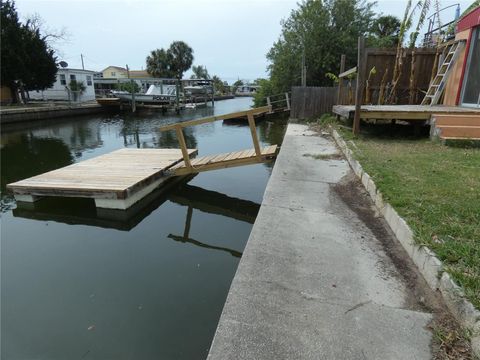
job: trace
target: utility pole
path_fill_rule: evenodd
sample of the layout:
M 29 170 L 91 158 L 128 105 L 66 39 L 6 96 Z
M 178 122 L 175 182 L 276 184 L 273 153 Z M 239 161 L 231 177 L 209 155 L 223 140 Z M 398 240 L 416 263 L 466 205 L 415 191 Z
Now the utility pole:
M 135 85 L 134 87 L 134 81 L 132 78 L 130 82 L 131 84 L 131 98 L 132 96 L 131 104 L 132 112 L 135 113 L 136 111 L 135 90 L 134 92 Z M 130 78 L 130 74 L 128 64 L 126 66 L 127 72 L 127 76 L 129 80 Z
M 306 87 L 306 72 L 305 55 L 305 46 L 303 42 L 302 58 L 301 71 L 301 85 L 302 87 Z
M 84 65 L 84 63 L 83 54 L 81 54 L 82 69 L 85 70 Z

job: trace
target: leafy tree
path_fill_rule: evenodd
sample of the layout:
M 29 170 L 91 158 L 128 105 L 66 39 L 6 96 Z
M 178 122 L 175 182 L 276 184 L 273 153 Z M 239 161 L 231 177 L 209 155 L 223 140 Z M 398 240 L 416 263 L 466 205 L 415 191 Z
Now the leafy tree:
M 116 84 L 116 89 L 122 91 L 126 91 L 130 93 L 136 93 L 140 92 L 140 87 L 135 81 L 131 81 L 129 82 Z
M 390 15 L 378 17 L 373 23 L 370 36 L 367 39 L 367 45 L 374 47 L 385 47 L 387 48 L 396 47 L 399 41 L 400 21 L 397 17 Z
M 191 79 L 210 79 L 210 75 L 209 75 L 208 71 L 205 66 L 199 65 L 197 66 L 193 65 L 192 68 L 193 73 L 191 77 Z
M 70 80 L 69 87 L 71 91 L 80 92 L 78 93 L 83 93 L 86 89 L 85 85 L 84 85 L 83 81 Z
M 267 79 L 257 79 L 255 84 L 260 86 L 259 90 L 254 94 L 254 106 L 257 107 L 263 106 L 267 105 L 266 98 L 269 96 L 274 95 L 274 92 L 271 81 Z
M 26 55 L 26 50 L 23 44 L 23 30 L 18 18 L 18 15 L 13 2 L 9 1 L 2 1 L 0 4 L 0 17 L 1 26 L 0 30 L 1 40 L 1 52 L 0 50 L 1 64 L 0 70 L 1 72 L 1 85 L 10 87 L 15 93 L 16 87 L 15 81 L 21 78 L 21 75 L 25 73 L 26 69 L 23 60 Z
M 171 69 L 177 78 L 180 79 L 182 78 L 184 72 L 190 69 L 194 59 L 193 54 L 193 49 L 184 42 L 182 41 L 174 41 L 170 46 L 168 50 L 172 58 Z
M 49 49 L 45 41 L 41 36 L 39 30 L 33 31 L 27 30 L 25 29 L 23 40 L 24 41 L 23 45 L 27 48 L 29 53 L 34 54 L 36 56 L 28 55 L 23 59 L 25 66 L 25 72 L 21 79 L 27 91 L 36 90 L 43 90 L 52 86 L 56 79 L 57 68 L 56 59 L 53 49 Z
M 172 63 L 172 55 L 163 49 L 157 49 L 150 52 L 152 53 L 146 58 L 146 69 L 148 73 L 155 77 L 162 78 L 170 78 L 174 76 L 172 68 L 171 69 Z
M 274 44 L 266 56 L 270 63 L 268 67 L 272 88 L 275 93 L 285 92 L 293 85 L 300 85 L 302 54 L 305 53 L 305 62 L 307 69 L 307 84 L 314 86 L 330 85 L 331 81 L 324 75 L 329 72 L 338 73 L 339 69 L 339 61 L 341 54 L 346 54 L 347 60 L 347 68 L 353 66 L 357 57 L 357 36 L 368 34 L 374 20 L 373 3 L 369 3 L 362 0 L 327 0 L 323 1 L 305 0 L 300 3 L 298 8 L 292 11 L 290 17 L 282 23 L 282 34 Z
M 227 91 L 226 90 L 224 83 L 218 76 L 214 75 L 212 78 L 213 84 L 216 92 L 222 94 L 223 94 Z
M 10 87 L 15 96 L 15 101 L 17 101 L 16 97 L 18 85 L 22 83 L 26 90 L 43 90 L 52 86 L 55 81 L 56 71 L 57 73 L 56 59 L 54 52 L 48 45 L 40 33 L 40 29 L 31 29 L 29 22 L 25 24 L 20 23 L 14 2 L 9 0 L 0 1 L 1 43 L 0 55 L 1 57 L 1 85 Z
M 237 92 L 238 87 L 243 86 L 244 84 L 244 82 L 242 80 L 238 79 L 238 80 L 234 82 L 231 88 L 232 93 L 235 94 L 236 90 Z
M 239 79 L 240 80 L 235 81 L 233 84 L 233 86 L 237 87 L 245 85 L 244 84 L 244 83 L 243 81 Z

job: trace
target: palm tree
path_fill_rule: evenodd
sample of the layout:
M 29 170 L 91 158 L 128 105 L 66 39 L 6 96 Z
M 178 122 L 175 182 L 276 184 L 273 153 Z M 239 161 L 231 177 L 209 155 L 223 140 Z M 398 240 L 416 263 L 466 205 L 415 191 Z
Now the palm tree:
M 194 66 L 196 65 L 192 66 L 192 70 L 193 74 L 192 73 L 191 79 L 203 79 L 207 80 L 210 79 L 210 76 L 206 67 L 202 65 Z
M 184 72 L 190 69 L 194 59 L 193 54 L 193 49 L 184 42 L 182 41 L 174 41 L 170 46 L 167 52 L 170 54 L 172 62 L 171 63 L 171 69 L 177 78 L 180 79 L 182 78 Z
M 174 73 L 171 68 L 172 64 L 172 58 L 171 54 L 163 49 L 158 49 L 151 51 L 150 55 L 146 59 L 146 68 L 148 73 L 154 77 L 163 78 L 170 78 L 174 76 Z

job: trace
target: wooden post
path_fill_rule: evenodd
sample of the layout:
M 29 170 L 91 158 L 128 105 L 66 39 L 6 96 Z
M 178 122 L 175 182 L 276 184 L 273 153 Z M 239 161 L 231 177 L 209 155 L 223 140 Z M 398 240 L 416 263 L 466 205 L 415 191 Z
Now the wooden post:
M 212 102 L 212 107 L 214 107 L 215 103 L 214 105 L 215 99 L 214 100 L 215 94 L 215 86 L 213 82 L 212 83 L 212 100 L 211 98 Z
M 269 113 L 272 113 L 273 112 L 271 102 L 271 100 L 269 96 L 268 95 L 266 99 L 267 101 L 267 106 L 270 108 Z
M 183 133 L 182 127 L 178 124 L 175 128 L 177 136 L 180 146 L 185 164 L 186 168 L 190 170 L 192 169 L 192 167 L 189 156 L 187 147 Z
M 356 135 L 360 132 L 360 120 L 361 106 L 363 98 L 363 93 L 365 78 L 365 69 L 366 65 L 365 52 L 365 40 L 363 36 L 358 37 L 358 48 L 357 71 L 357 81 L 355 101 L 355 112 L 353 126 L 353 134 Z
M 341 104 L 342 94 L 341 96 L 343 78 L 339 78 L 338 81 L 338 88 L 337 105 L 339 105 Z M 342 53 L 341 58 L 340 69 L 340 73 L 338 74 L 342 74 L 345 70 L 346 55 Z
M 135 81 L 131 80 L 132 102 L 132 112 L 135 113 L 136 111 L 136 104 L 134 88 L 134 82 Z
M 180 89 L 179 82 L 179 78 L 177 78 L 176 83 L 176 109 L 177 115 L 180 111 L 180 107 L 179 100 L 180 95 L 179 93 Z M 183 138 L 183 134 L 182 132 L 182 136 Z
M 247 115 L 249 125 L 255 150 L 255 151 L 257 158 L 261 158 L 261 150 L 256 130 L 254 117 L 252 113 L 250 111 Z
M 286 99 L 287 110 L 290 110 L 290 101 L 288 92 L 285 93 Z
M 192 215 L 193 213 L 193 208 L 189 205 L 187 209 L 187 213 L 185 225 L 184 234 L 184 239 L 188 239 L 191 226 Z

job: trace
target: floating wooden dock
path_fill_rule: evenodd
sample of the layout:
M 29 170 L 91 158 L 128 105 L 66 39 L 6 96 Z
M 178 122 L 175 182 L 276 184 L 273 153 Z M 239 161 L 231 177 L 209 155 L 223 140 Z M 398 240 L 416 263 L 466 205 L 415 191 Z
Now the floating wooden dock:
M 155 189 L 166 179 L 164 172 L 182 160 L 182 151 L 178 149 L 135 149 L 125 148 L 113 152 L 10 184 L 6 187 L 12 190 L 17 201 L 33 202 L 44 196 L 80 197 L 87 198 L 94 198 L 97 207 L 117 209 L 126 209 Z M 197 153 L 197 149 L 187 149 L 188 155 L 192 156 Z
M 270 107 L 263 107 L 244 111 L 168 125 L 159 129 L 160 131 L 175 130 L 181 149 L 133 149 L 125 148 L 119 150 L 7 185 L 7 188 L 13 192 L 17 201 L 22 202 L 33 202 L 42 197 L 49 196 L 93 198 L 97 207 L 102 208 L 125 210 L 152 192 L 168 179 L 173 176 L 184 176 L 201 172 L 264 162 L 275 158 L 277 151 L 276 144 L 261 149 L 255 127 L 254 115 L 270 112 Z M 197 154 L 197 150 L 187 148 L 183 132 L 184 127 L 202 124 L 215 121 L 240 117 L 247 116 L 251 132 L 254 148 L 247 150 L 208 156 L 196 159 L 191 158 Z

